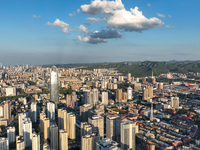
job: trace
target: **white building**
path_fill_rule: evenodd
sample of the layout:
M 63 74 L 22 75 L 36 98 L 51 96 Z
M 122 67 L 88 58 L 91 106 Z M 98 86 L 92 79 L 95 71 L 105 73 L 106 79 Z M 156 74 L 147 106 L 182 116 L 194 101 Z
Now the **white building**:
M 16 96 L 16 88 L 12 87 L 7 88 L 5 89 L 6 91 L 6 96 Z
M 32 122 L 37 122 L 37 103 L 36 102 L 32 102 L 31 105 L 31 118 Z
M 25 148 L 33 146 L 32 145 L 32 123 L 30 119 L 31 118 L 25 118 L 23 124 L 23 134 L 24 140 Z
M 47 105 L 47 117 L 51 120 L 55 120 L 55 104 L 52 102 L 48 102 Z
M 23 136 L 23 120 L 27 117 L 27 113 L 19 113 L 18 116 L 19 130 L 19 136 Z
M 8 127 L 7 130 L 7 138 L 9 139 L 9 143 L 14 143 L 15 141 L 16 136 L 15 133 L 15 127 L 14 126 L 12 127 Z
M 102 92 L 102 102 L 104 105 L 108 105 L 108 92 L 104 92 L 106 91 Z
M 127 95 L 128 100 L 132 100 L 132 89 L 133 88 L 129 87 L 127 89 L 127 94 L 128 96 Z
M 8 138 L 2 137 L 0 137 L 0 150 L 9 150 L 9 142 Z
M 39 135 L 34 132 L 32 135 L 32 150 L 40 150 L 40 135 Z
M 123 150 L 121 148 L 117 148 L 118 143 L 109 139 L 110 138 L 105 138 L 101 140 L 97 143 L 96 144 L 96 150 L 110 150 L 111 146 L 113 150 L 114 147 L 118 149 L 115 150 Z

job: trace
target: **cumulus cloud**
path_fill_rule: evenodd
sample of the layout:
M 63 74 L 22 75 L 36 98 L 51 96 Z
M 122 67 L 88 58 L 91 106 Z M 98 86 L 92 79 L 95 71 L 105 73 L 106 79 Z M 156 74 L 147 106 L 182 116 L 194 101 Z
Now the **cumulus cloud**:
M 155 17 L 149 19 L 145 17 L 139 9 L 138 7 L 132 8 L 131 7 L 130 11 L 126 10 L 121 0 L 110 1 L 106 0 L 93 0 L 90 5 L 84 4 L 86 5 L 81 5 L 81 10 L 82 8 L 83 13 L 93 15 L 97 15 L 102 14 L 104 15 L 104 19 L 107 23 L 107 24 L 116 29 L 122 29 L 126 31 L 138 31 L 147 30 L 151 28 L 156 27 L 163 24 L 163 22 L 159 19 Z
M 90 43 L 91 44 L 106 43 L 107 41 L 107 39 L 111 39 L 115 38 L 115 39 L 117 38 L 121 38 L 120 32 L 119 32 L 115 30 L 109 29 L 105 29 L 107 30 L 96 31 L 93 33 L 88 33 L 88 35 L 82 38 L 83 37 L 79 36 L 77 37 L 80 42 Z
M 82 42 L 93 44 L 104 43 L 108 42 L 104 39 L 96 38 L 89 37 L 91 36 L 86 36 L 82 38 L 81 36 L 77 36 L 78 40 L 81 42 Z
M 53 23 L 47 22 L 47 25 L 50 26 L 58 27 L 60 29 L 65 33 L 68 33 L 70 31 L 69 24 L 66 23 L 58 19 L 56 19 Z
M 108 30 L 95 31 L 95 32 L 90 34 L 91 37 L 93 38 L 108 39 L 117 38 L 121 38 L 120 32 L 119 32 L 115 30 L 108 29 Z
M 33 18 L 38 19 L 42 17 L 39 15 L 35 15 L 34 13 Z
M 80 25 L 79 27 L 79 31 L 80 30 L 85 33 L 88 33 L 88 28 L 83 25 Z
M 163 18 L 165 18 L 165 15 L 158 13 L 157 16 Z
M 88 21 L 98 22 L 102 20 L 101 18 L 100 18 L 89 17 L 85 19 Z

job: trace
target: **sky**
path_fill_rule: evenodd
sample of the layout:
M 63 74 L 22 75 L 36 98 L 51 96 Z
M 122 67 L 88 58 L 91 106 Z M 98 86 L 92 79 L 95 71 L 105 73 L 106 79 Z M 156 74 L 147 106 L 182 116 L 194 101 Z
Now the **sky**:
M 103 62 L 140 61 L 150 60 L 155 61 L 182 60 L 199 60 L 200 56 L 200 21 L 199 17 L 200 11 L 200 0 L 75 0 L 73 1 L 65 0 L 8 0 L 6 1 L 0 1 L 0 61 L 5 65 L 29 64 L 31 65 L 54 64 L 94 63 Z

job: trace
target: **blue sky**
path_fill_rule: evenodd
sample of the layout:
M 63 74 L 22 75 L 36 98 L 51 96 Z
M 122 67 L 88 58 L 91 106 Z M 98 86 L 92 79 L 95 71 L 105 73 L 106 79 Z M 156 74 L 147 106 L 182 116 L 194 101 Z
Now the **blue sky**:
M 200 1 L 198 0 L 123 0 L 103 1 L 77 0 L 73 1 L 63 0 L 10 0 L 0 2 L 0 61 L 7 65 L 26 64 L 35 64 L 75 63 L 111 62 L 128 61 L 134 61 L 153 60 L 157 61 L 170 60 L 199 60 L 200 54 L 200 27 L 200 21 L 199 17 L 200 11 Z M 92 18 L 98 20 L 98 22 L 88 20 Z M 133 11 L 131 15 L 131 7 Z

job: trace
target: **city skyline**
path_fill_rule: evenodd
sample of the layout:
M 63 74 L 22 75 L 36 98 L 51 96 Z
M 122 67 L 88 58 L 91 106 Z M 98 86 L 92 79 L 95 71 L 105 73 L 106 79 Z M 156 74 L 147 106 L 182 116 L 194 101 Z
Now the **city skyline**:
M 136 61 L 153 60 L 163 61 L 174 60 L 199 60 L 200 51 L 198 51 L 200 34 L 199 26 L 200 22 L 197 15 L 199 11 L 199 6 L 200 2 L 197 0 L 190 2 L 186 0 L 180 1 L 159 1 L 137 0 L 133 1 L 109 0 L 76 1 L 76 2 L 60 0 L 59 2 L 54 0 L 46 1 L 13 1 L 4 1 L 0 2 L 0 17 L 2 21 L 0 25 L 0 43 L 0 61 L 6 65 L 25 64 L 27 63 L 32 65 L 55 64 L 89 63 L 106 62 Z

